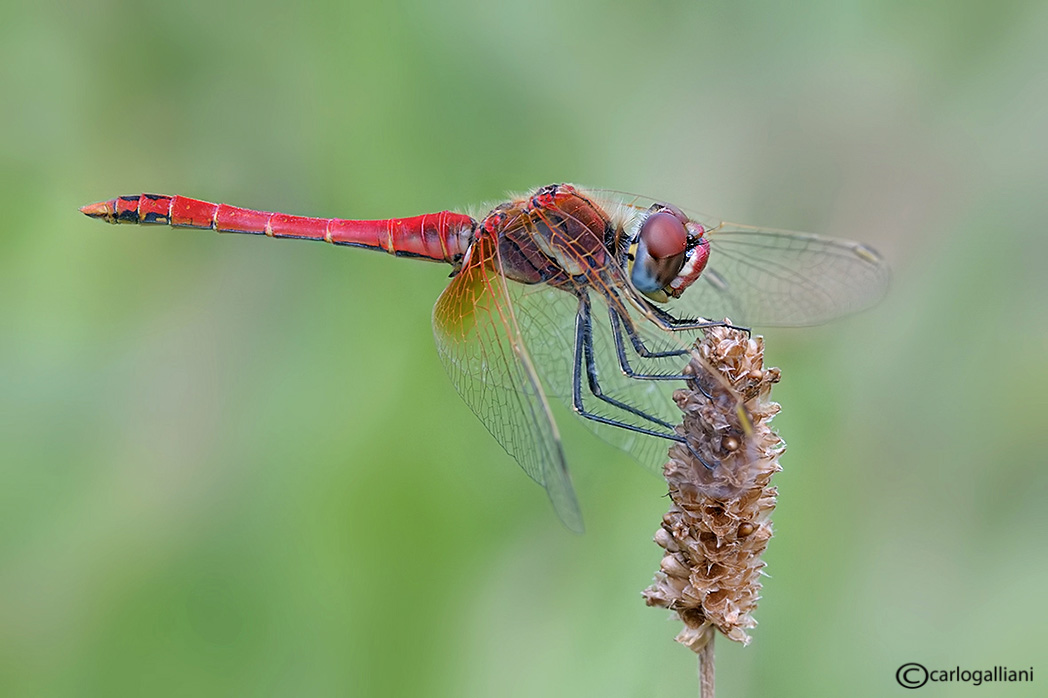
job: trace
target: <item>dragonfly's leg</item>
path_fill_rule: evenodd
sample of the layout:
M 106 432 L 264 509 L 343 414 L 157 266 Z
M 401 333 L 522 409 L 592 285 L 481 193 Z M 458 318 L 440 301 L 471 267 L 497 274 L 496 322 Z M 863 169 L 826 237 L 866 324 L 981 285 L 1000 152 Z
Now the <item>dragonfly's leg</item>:
M 625 332 L 630 338 L 638 354 L 642 355 L 641 350 L 643 344 L 636 332 L 636 328 L 629 322 L 629 318 L 622 318 L 615 310 L 609 309 L 610 320 L 620 368 L 627 377 L 645 380 L 669 380 L 692 381 L 702 394 L 708 399 L 713 400 L 712 396 L 697 380 L 694 374 L 640 374 L 631 367 L 627 358 L 622 333 Z M 663 352 L 664 356 L 674 356 L 675 352 Z M 690 350 L 681 350 L 679 354 L 690 354 Z
M 620 330 L 620 325 L 624 327 L 625 331 L 638 355 L 646 359 L 668 358 L 689 355 L 692 350 L 685 348 L 663 351 L 653 351 L 647 348 L 631 320 L 623 311 L 609 304 L 608 310 L 614 331 L 617 335 Z
M 722 327 L 742 331 L 749 335 L 750 328 L 735 325 L 722 321 L 713 321 L 702 318 L 678 318 L 659 307 L 649 304 L 653 315 L 653 321 L 665 330 L 670 331 L 703 330 Z
M 578 317 L 583 327 L 582 343 L 588 383 L 590 391 L 594 396 L 606 403 L 666 428 L 672 430 L 674 425 L 651 415 L 637 408 L 606 395 L 599 384 L 593 347 L 593 339 L 591 305 L 588 296 L 581 296 Z
M 696 459 L 708 469 L 713 469 L 712 465 L 708 464 L 691 446 L 685 437 L 675 433 L 666 433 L 638 426 L 590 412 L 585 409 L 582 397 L 582 366 L 585 355 L 585 317 L 588 313 L 588 298 L 580 297 L 580 311 L 576 323 L 576 332 L 572 384 L 572 406 L 575 412 L 582 417 L 603 424 L 621 428 L 638 433 L 677 442 L 683 444 Z
M 669 358 L 690 355 L 690 349 L 682 349 L 663 352 L 652 352 L 644 345 L 642 340 L 628 319 L 622 318 L 616 310 L 609 308 L 609 317 L 618 360 L 622 372 L 628 377 L 645 380 L 687 380 L 690 376 L 682 374 L 646 374 L 637 372 L 630 364 L 626 354 L 625 344 L 623 340 L 623 331 L 629 337 L 638 355 L 645 358 Z
M 725 327 L 745 332 L 749 335 L 751 329 L 720 321 L 713 321 L 702 318 L 678 318 L 655 305 L 648 299 L 639 294 L 634 288 L 619 277 L 613 277 L 614 287 L 622 288 L 631 304 L 635 306 L 646 318 L 665 331 L 672 332 L 695 330 L 704 330 L 719 327 Z

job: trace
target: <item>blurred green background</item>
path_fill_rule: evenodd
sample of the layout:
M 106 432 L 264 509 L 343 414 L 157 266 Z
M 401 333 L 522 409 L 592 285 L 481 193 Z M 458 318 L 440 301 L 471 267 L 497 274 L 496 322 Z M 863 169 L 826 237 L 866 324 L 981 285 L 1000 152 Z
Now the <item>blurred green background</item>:
M 739 221 L 859 238 L 880 249 L 896 269 L 891 294 L 874 310 L 819 329 L 766 331 L 768 363 L 783 368 L 776 425 L 788 443 L 756 639 L 749 648 L 718 642 L 718 683 L 722 696 L 888 695 L 898 665 L 1036 668 L 1038 683 L 1009 687 L 1008 696 L 1043 692 L 1048 626 L 1044 427 L 1047 412 L 1048 4 L 1037 2 L 440 2 L 5 2 L 0 44 L 0 695 L 631 696 L 694 695 L 694 658 L 671 640 L 678 626 L 640 600 L 661 556 L 650 539 L 666 506 L 663 483 L 558 413 L 589 533 L 579 538 L 560 527 L 542 491 L 527 479 L 455 395 L 434 351 L 428 316 L 448 270 L 360 251 L 190 231 L 103 226 L 76 213 L 82 203 L 151 190 L 293 213 L 364 218 L 414 214 L 497 200 L 506 193 L 560 180 L 640 192 Z M 926 686 L 922 695 L 958 695 L 958 685 Z

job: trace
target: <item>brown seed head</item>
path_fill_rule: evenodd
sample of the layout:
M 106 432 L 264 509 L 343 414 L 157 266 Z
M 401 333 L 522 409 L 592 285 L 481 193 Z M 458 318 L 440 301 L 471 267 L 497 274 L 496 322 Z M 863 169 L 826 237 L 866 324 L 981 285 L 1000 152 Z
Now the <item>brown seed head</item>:
M 777 461 L 785 446 L 767 424 L 780 408 L 770 400 L 771 386 L 781 378 L 777 368 L 763 368 L 763 339 L 731 328 L 712 328 L 698 344 L 686 372 L 691 377 L 687 389 L 677 390 L 673 397 L 684 414 L 678 433 L 686 437 L 690 448 L 674 444 L 664 469 L 672 505 L 654 539 L 666 551 L 654 584 L 643 593 L 648 605 L 673 609 L 686 626 L 676 639 L 698 653 L 718 629 L 731 640 L 748 643 L 751 639 L 745 631 L 757 625 L 753 617 L 761 587 L 762 554 L 772 533 L 769 516 L 775 505 L 776 491 L 769 483 L 772 475 L 781 469 Z

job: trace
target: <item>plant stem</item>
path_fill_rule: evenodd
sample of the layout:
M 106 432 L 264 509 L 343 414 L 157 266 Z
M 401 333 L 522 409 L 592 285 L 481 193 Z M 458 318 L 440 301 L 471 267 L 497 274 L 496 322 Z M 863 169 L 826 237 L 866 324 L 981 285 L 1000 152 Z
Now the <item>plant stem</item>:
M 700 698 L 714 698 L 715 692 L 715 675 L 714 652 L 714 644 L 715 634 L 711 634 L 710 639 L 700 651 L 698 654 L 698 666 L 700 689 Z

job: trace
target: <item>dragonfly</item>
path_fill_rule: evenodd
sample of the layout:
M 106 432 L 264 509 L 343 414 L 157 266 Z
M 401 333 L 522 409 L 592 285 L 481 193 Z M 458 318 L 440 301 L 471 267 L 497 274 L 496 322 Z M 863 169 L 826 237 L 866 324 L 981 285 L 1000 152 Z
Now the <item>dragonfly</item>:
M 458 393 L 494 437 L 532 479 L 544 487 L 558 516 L 571 530 L 582 531 L 583 523 L 550 400 L 560 399 L 597 434 L 658 473 L 668 444 L 688 442 L 673 428 L 680 416 L 670 394 L 692 352 L 688 339 L 701 330 L 732 323 L 744 326 L 802 326 L 818 324 L 870 307 L 884 294 L 891 272 L 882 257 L 866 244 L 804 233 L 735 224 L 685 210 L 670 203 L 616 191 L 553 183 L 476 213 L 447 211 L 410 217 L 370 220 L 306 217 L 217 204 L 181 196 L 150 194 L 123 196 L 81 207 L 83 214 L 110 223 L 150 224 L 319 241 L 443 263 L 451 266 L 451 280 L 434 305 L 432 320 L 438 354 Z

